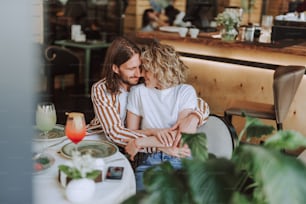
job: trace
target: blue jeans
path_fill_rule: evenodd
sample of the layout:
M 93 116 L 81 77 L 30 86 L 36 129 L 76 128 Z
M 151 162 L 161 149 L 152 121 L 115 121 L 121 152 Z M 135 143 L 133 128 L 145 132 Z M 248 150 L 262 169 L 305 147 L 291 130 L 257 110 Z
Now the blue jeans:
M 143 190 L 144 190 L 143 177 L 144 172 L 150 167 L 154 166 L 166 161 L 169 161 L 171 164 L 175 169 L 179 169 L 182 167 L 181 163 L 181 159 L 176 157 L 170 156 L 162 152 L 157 152 L 155 153 L 149 154 L 148 158 L 141 163 L 135 170 L 136 184 L 136 190 L 137 192 Z

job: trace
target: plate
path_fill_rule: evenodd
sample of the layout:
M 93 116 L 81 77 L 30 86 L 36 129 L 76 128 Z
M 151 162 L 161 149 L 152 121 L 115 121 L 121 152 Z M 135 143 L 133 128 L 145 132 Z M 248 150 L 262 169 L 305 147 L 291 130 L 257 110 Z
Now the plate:
M 109 142 L 105 141 L 86 140 L 82 140 L 78 145 L 78 150 L 82 155 L 88 153 L 93 157 L 96 158 L 104 158 L 109 157 L 115 154 L 118 150 L 117 146 Z M 75 145 L 75 144 L 71 142 L 65 145 L 61 148 L 61 151 L 62 155 L 68 158 L 71 158 L 72 156 L 72 150 L 74 149 Z
M 35 159 L 33 162 L 33 172 L 34 174 L 38 174 L 43 172 L 47 170 L 53 165 L 55 161 L 54 157 L 49 154 L 45 153 L 42 153 L 39 158 Z
M 35 129 L 35 134 L 33 140 L 36 141 L 54 141 L 63 139 L 65 136 L 64 130 L 64 126 L 62 125 L 57 124 L 52 130 L 47 133 L 48 138 L 45 138 L 41 135 L 44 133 L 36 128 Z
M 159 27 L 160 32 L 161 31 L 170 32 L 179 32 L 179 28 L 181 27 L 171 26 L 163 26 Z

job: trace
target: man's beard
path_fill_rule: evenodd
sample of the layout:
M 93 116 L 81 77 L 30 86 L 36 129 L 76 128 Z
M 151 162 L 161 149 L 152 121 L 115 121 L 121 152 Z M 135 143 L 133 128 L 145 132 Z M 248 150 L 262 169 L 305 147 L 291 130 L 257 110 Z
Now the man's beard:
M 135 80 L 132 81 L 131 78 L 133 77 L 129 78 L 125 79 L 127 78 L 121 78 L 121 83 L 125 84 L 129 86 L 133 86 L 138 84 L 139 82 L 139 77 L 137 81 L 138 82 L 134 82 Z

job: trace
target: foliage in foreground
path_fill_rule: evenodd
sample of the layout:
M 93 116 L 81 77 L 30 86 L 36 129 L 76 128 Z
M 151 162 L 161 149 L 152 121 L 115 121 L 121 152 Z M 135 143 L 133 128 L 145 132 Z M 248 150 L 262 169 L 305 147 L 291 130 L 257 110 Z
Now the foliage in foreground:
M 302 204 L 306 203 L 306 166 L 299 160 L 282 152 L 283 148 L 291 150 L 300 147 L 306 147 L 306 138 L 299 133 L 291 130 L 275 132 L 272 136 L 268 138 L 262 146 L 258 146 L 239 143 L 244 134 L 247 138 L 254 137 L 258 137 L 264 134 L 271 134 L 275 128 L 263 124 L 257 119 L 247 117 L 245 127 L 240 133 L 238 139 L 238 146 L 236 147 L 230 160 L 223 158 L 217 158 L 209 155 L 207 151 L 206 140 L 206 135 L 203 133 L 189 134 L 182 134 L 183 143 L 187 143 L 191 149 L 192 153 L 192 159 L 182 159 L 182 170 L 174 170 L 170 163 L 166 162 L 148 169 L 144 175 L 144 181 L 146 188 L 145 192 L 138 193 L 124 202 L 126 204 L 143 203 L 141 204 L 161 203 L 174 204 L 178 203 L 189 204 L 208 204 L 212 203 L 227 204 L 287 204 L 289 203 Z

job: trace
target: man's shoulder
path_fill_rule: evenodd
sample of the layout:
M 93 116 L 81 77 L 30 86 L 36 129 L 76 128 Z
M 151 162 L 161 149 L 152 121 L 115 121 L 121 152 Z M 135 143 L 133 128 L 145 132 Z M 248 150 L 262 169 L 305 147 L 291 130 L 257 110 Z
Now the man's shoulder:
M 95 88 L 100 87 L 102 87 L 100 86 L 106 87 L 106 80 L 104 79 L 102 79 L 94 83 L 92 87 L 97 87 Z
M 107 92 L 107 88 L 105 79 L 100 79 L 102 80 L 98 81 L 92 85 L 92 93 L 94 94 L 98 92 Z

